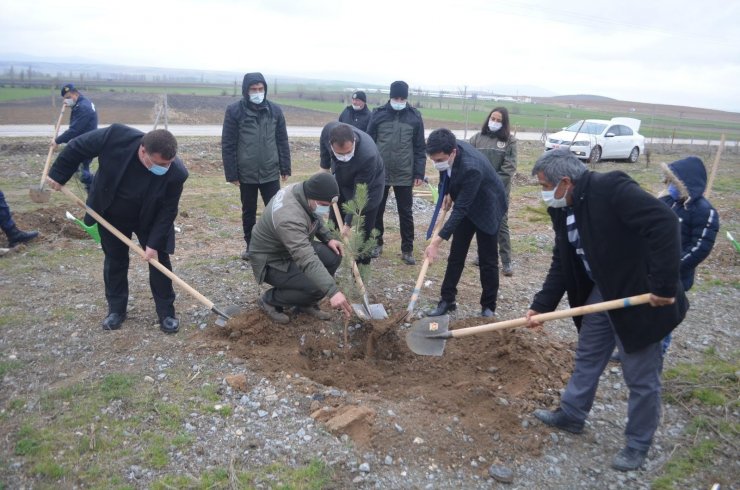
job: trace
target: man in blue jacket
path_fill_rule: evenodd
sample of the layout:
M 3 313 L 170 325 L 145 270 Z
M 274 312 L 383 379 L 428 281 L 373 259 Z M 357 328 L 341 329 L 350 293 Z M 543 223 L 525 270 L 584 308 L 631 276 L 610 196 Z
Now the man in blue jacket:
M 421 185 L 424 178 L 426 162 L 423 120 L 421 114 L 408 104 L 409 85 L 402 81 L 394 81 L 390 87 L 390 99 L 385 105 L 374 109 L 366 131 L 376 143 L 384 162 L 386 173 L 385 189 L 376 218 L 375 228 L 379 230 L 378 246 L 372 257 L 381 255 L 384 241 L 384 224 L 383 220 L 386 203 L 390 188 L 393 187 L 399 216 L 401 239 L 402 262 L 412 266 L 416 263 L 413 256 L 414 224 L 412 207 L 413 201 L 413 187 Z
M 230 105 L 226 108 L 222 132 L 222 157 L 226 181 L 239 187 L 242 207 L 242 221 L 246 249 L 241 255 L 242 260 L 249 260 L 249 246 L 253 227 L 256 223 L 257 197 L 260 192 L 265 207 L 280 188 L 280 179 L 286 182 L 291 173 L 291 159 L 285 118 L 279 106 L 267 100 L 267 84 L 263 75 L 258 72 L 245 74 L 242 86 L 243 99 Z
M 80 162 L 98 156 L 99 168 L 87 199 L 87 205 L 99 214 L 129 239 L 134 232 L 145 251 L 147 260 L 155 258 L 168 269 L 172 270 L 170 259 L 175 247 L 174 221 L 177 215 L 179 202 L 188 173 L 181 160 L 176 156 L 177 142 L 170 132 L 160 129 L 145 134 L 128 126 L 114 124 L 107 128 L 94 131 L 73 139 L 60 154 L 49 171 L 49 185 L 57 191 L 70 179 Z M 102 226 L 99 230 L 104 256 L 104 279 L 108 313 L 102 324 L 104 330 L 118 330 L 125 319 L 129 294 L 128 285 L 129 247 Z M 149 264 L 149 280 L 161 330 L 167 334 L 179 331 L 179 321 L 176 317 L 174 305 L 175 297 L 171 279 Z M 88 225 L 95 223 L 87 214 L 84 219 Z
M 320 139 L 320 167 L 327 172 L 333 172 L 339 187 L 339 197 L 338 206 L 341 211 L 343 203 L 354 199 L 358 184 L 367 186 L 367 203 L 363 211 L 363 230 L 364 240 L 368 240 L 375 225 L 377 214 L 384 191 L 385 175 L 383 160 L 373 140 L 365 133 L 344 123 L 330 122 L 323 128 Z M 352 225 L 353 214 L 348 214 L 343 217 L 344 226 L 348 227 Z M 370 264 L 370 257 L 359 257 L 358 263 Z M 331 219 L 337 224 L 333 212 L 330 212 Z
M 480 299 L 482 317 L 494 317 L 499 285 L 497 235 L 501 222 L 507 210 L 507 200 L 503 184 L 486 157 L 469 143 L 457 140 L 450 130 L 442 128 L 432 132 L 427 140 L 426 150 L 440 174 L 440 198 L 445 209 L 450 209 L 453 203 L 452 213 L 436 237 L 432 239 L 424 254 L 432 261 L 436 259 L 441 242 L 452 237 L 447 267 L 441 289 L 441 299 L 435 309 L 427 312 L 427 316 L 439 316 L 456 309 L 457 285 L 461 276 L 471 241 L 475 234 L 478 247 L 482 293 Z
M 93 102 L 80 93 L 72 83 L 62 86 L 61 93 L 64 104 L 71 108 L 69 128 L 55 139 L 53 143 L 55 148 L 60 144 L 67 143 L 74 138 L 81 135 L 97 129 L 98 123 L 98 117 Z M 88 159 L 81 162 L 81 171 L 80 180 L 84 185 L 89 194 L 91 184 L 93 179 L 93 175 L 90 171 L 90 166 L 93 159 Z
M 533 415 L 547 425 L 576 434 L 581 433 L 593 403 L 600 377 L 616 344 L 622 355 L 622 372 L 629 391 L 628 418 L 625 430 L 626 445 L 613 459 L 612 468 L 622 471 L 636 470 L 643 464 L 659 422 L 661 403 L 662 339 L 682 321 L 689 307 L 679 277 L 679 223 L 674 213 L 623 172 L 592 173 L 569 150 L 552 150 L 540 156 L 532 170 L 542 188 L 542 196 L 547 205 L 556 237 L 550 268 L 540 291 L 536 294 L 526 317 L 555 310 L 566 292 L 570 307 L 578 307 L 650 292 L 650 304 L 573 317 L 579 332 L 574 371 L 561 397 L 560 407 L 553 411 L 538 409 Z M 530 320 L 530 328 L 542 325 Z

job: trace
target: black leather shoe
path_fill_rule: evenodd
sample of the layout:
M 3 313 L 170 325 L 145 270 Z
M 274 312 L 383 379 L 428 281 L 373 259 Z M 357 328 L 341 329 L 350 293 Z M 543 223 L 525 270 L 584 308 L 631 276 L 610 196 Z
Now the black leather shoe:
M 456 310 L 456 302 L 449 303 L 441 299 L 435 309 L 427 311 L 426 315 L 431 317 L 436 316 L 441 316 L 446 314 L 450 311 Z
M 171 334 L 179 332 L 179 323 L 180 325 L 179 319 L 172 317 L 168 316 L 160 320 L 160 328 L 164 333 Z
M 373 259 L 378 258 L 381 254 L 382 256 L 383 247 L 384 246 L 381 245 L 377 246 L 370 252 L 369 257 Z
M 410 265 L 414 265 L 417 263 L 416 262 L 412 254 L 413 253 L 403 253 L 402 256 L 402 260 L 405 264 Z
M 629 447 L 624 447 L 614 458 L 612 464 L 612 468 L 621 471 L 633 471 L 639 469 L 643 464 L 647 455 L 647 451 L 644 451 Z
M 107 317 L 103 320 L 102 325 L 103 330 L 118 330 L 126 318 L 126 314 L 125 313 L 122 315 L 118 313 L 109 313 Z
M 573 419 L 569 417 L 559 408 L 554 411 L 550 411 L 542 409 L 535 410 L 534 415 L 535 417 L 547 425 L 553 427 L 575 434 L 579 434 L 583 432 L 584 422 Z
M 38 236 L 38 231 L 24 232 L 17 228 L 18 227 L 13 227 L 11 230 L 6 232 L 8 240 L 8 247 L 13 248 L 18 245 L 32 240 Z
M 494 311 L 489 308 L 485 307 L 487 308 L 482 308 L 481 315 L 481 317 L 486 318 L 494 318 L 495 314 L 494 315 Z

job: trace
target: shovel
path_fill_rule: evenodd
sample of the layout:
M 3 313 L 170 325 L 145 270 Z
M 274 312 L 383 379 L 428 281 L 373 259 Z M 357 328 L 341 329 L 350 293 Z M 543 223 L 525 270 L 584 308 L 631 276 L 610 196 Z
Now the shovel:
M 68 211 L 66 211 L 65 216 L 67 219 L 77 224 L 98 244 L 100 244 L 100 237 L 98 228 L 97 223 L 90 226 L 86 225 L 83 221 L 77 218 Z
M 435 317 L 428 317 L 414 322 L 406 337 L 407 344 L 411 351 L 419 355 L 439 356 L 443 354 L 447 339 L 456 338 L 487 332 L 526 325 L 528 322 L 527 317 L 449 331 L 449 315 Z M 589 305 L 546 313 L 531 316 L 531 320 L 540 322 L 623 308 L 648 303 L 650 294 L 646 293 L 641 295 L 597 303 Z
M 220 317 L 216 322 L 219 326 L 225 326 L 225 321 L 229 319 L 240 311 L 237 306 L 230 306 L 223 309 L 217 307 L 214 303 L 197 291 L 155 259 L 148 259 L 148 263 L 156 268 L 181 287 L 199 302 L 208 308 L 214 313 Z M 86 212 L 110 232 L 126 244 L 135 252 L 143 258 L 147 257 L 144 250 L 127 237 L 86 204 L 70 190 L 63 185 L 60 190 L 82 207 L 85 208 Z
M 33 202 L 40 203 L 47 203 L 50 199 L 50 190 L 44 187 L 46 182 L 49 168 L 54 149 L 53 140 L 57 137 L 65 109 L 67 105 L 63 104 L 62 105 L 61 111 L 55 127 L 55 130 L 52 142 L 50 145 L 46 161 L 42 173 L 40 184 L 37 186 L 31 186 L 29 190 L 30 197 Z
M 380 320 L 388 318 L 387 312 L 382 304 L 370 304 L 367 293 L 358 268 L 353 256 L 349 252 L 349 248 L 345 242 L 345 249 L 347 250 L 352 267 L 352 272 L 359 290 L 363 297 L 363 305 L 355 304 L 351 304 L 355 313 L 360 319 L 365 320 L 373 319 L 374 320 Z M 340 229 L 340 236 L 344 225 L 343 220 L 336 201 L 331 203 Z
M 429 266 L 430 262 L 428 257 L 425 257 L 422 267 L 413 291 L 411 299 L 407 308 L 407 317 L 412 314 L 416 303 L 420 295 L 422 284 Z M 431 239 L 434 239 L 443 225 L 448 210 L 444 209 L 436 224 L 432 234 Z

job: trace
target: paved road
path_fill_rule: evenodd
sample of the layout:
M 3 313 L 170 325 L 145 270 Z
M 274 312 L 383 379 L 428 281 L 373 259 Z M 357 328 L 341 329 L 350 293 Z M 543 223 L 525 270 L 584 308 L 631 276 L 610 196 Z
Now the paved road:
M 0 138 L 7 137 L 41 137 L 46 136 L 51 137 L 54 129 L 53 125 L 0 125 Z M 169 130 L 176 136 L 221 136 L 222 125 L 170 125 Z M 288 137 L 308 137 L 319 138 L 322 127 L 307 126 L 288 126 Z M 519 132 L 515 135 L 519 140 L 532 141 L 539 141 L 542 133 L 532 132 Z M 672 144 L 691 145 L 708 145 L 706 140 L 675 139 Z M 653 138 L 645 141 L 661 144 L 672 143 L 669 138 Z M 152 125 L 130 125 L 145 132 L 152 129 Z M 453 131 L 458 138 L 465 138 L 464 130 Z M 468 129 L 467 138 L 471 137 L 478 129 Z M 709 144 L 719 146 L 719 140 L 712 140 Z M 65 130 L 67 126 L 61 126 L 60 133 Z M 429 128 L 426 132 L 427 137 L 431 131 Z

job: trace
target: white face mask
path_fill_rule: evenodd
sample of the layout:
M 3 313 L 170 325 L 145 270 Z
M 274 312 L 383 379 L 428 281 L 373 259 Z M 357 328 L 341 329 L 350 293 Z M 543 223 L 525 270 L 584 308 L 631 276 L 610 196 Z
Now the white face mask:
M 249 94 L 249 99 L 252 103 L 257 104 L 261 104 L 265 97 L 264 91 L 259 93 L 255 93 Z
M 502 127 L 502 122 L 492 121 L 489 120 L 488 124 L 488 128 L 493 132 L 495 132 L 501 129 Z
M 441 172 L 448 170 L 450 168 L 449 159 L 448 161 L 438 162 L 434 162 L 434 165 L 437 170 Z
M 73 107 L 76 103 L 76 101 L 72 98 L 67 98 L 63 99 L 64 104 L 69 107 Z
M 567 205 L 566 197 L 568 192 L 567 188 L 564 194 L 561 198 L 555 198 L 555 193 L 559 184 L 552 190 L 541 190 L 542 197 L 547 206 L 553 208 L 559 208 L 566 207 Z
M 355 105 L 353 104 L 352 106 L 353 110 L 358 111 L 362 110 L 363 107 L 359 105 Z
M 350 153 L 344 154 L 337 154 L 334 150 L 332 147 L 332 151 L 336 159 L 340 162 L 348 162 L 353 158 L 355 151 L 355 145 L 353 144 L 352 150 Z
M 399 111 L 404 109 L 406 107 L 407 103 L 408 102 L 395 102 L 391 101 L 391 107 L 395 110 Z

